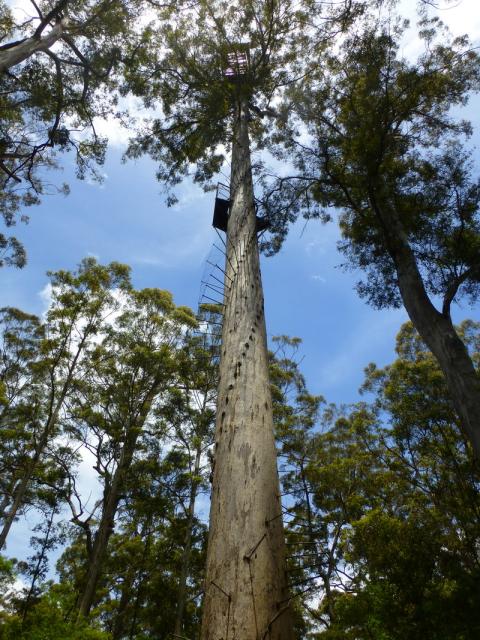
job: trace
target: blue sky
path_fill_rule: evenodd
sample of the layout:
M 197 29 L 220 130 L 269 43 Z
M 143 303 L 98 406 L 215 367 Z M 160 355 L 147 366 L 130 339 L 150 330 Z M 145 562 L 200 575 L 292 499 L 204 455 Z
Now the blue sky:
M 127 134 L 119 131 L 112 122 L 99 123 L 100 131 L 111 134 L 112 142 L 103 171 L 106 177 L 102 185 L 80 182 L 73 177 L 70 158 L 61 159 L 64 171 L 51 173 L 51 182 L 70 182 L 71 195 L 45 196 L 42 206 L 28 209 L 31 219 L 27 226 L 19 224 L 14 231 L 28 250 L 28 265 L 22 270 L 0 269 L 1 288 L 0 306 L 14 305 L 31 312 L 40 313 L 45 302 L 39 294 L 47 283 L 46 270 L 73 269 L 84 256 L 93 254 L 103 263 L 115 260 L 131 265 L 136 287 L 154 286 L 171 290 L 177 303 L 196 307 L 206 258 L 213 242 L 218 240 L 211 226 L 214 196 L 186 182 L 179 189 L 180 203 L 171 209 L 165 206 L 159 185 L 155 179 L 155 165 L 147 158 L 122 164 L 121 159 Z M 407 315 L 401 310 L 375 311 L 358 298 L 353 288 L 359 274 L 345 273 L 338 266 L 342 260 L 336 249 L 338 232 L 334 224 L 324 226 L 314 220 L 305 227 L 301 220 L 291 231 L 283 250 L 276 256 L 262 261 L 268 335 L 286 334 L 303 338 L 303 368 L 312 392 L 324 394 L 330 402 L 351 402 L 358 399 L 357 389 L 362 380 L 363 367 L 372 361 L 382 365 L 392 360 L 395 334 Z M 472 38 L 480 40 L 480 8 L 477 0 L 463 0 L 449 5 L 447 0 L 441 0 L 440 16 L 457 35 L 468 29 Z M 404 43 L 403 54 L 413 57 L 418 49 L 418 42 L 413 33 Z M 415 0 L 401 0 L 401 14 L 414 18 Z M 477 99 L 465 115 L 475 121 L 480 104 Z M 458 318 L 476 315 L 467 308 L 455 311 Z M 12 5 L 25 4 L 26 0 L 9 0 Z
M 84 256 L 93 255 L 103 263 L 115 260 L 131 265 L 134 284 L 138 287 L 160 287 L 173 292 L 176 303 L 197 307 L 206 259 L 213 243 L 221 244 L 211 225 L 214 196 L 188 183 L 180 188 L 180 204 L 170 209 L 163 204 L 160 185 L 154 179 L 155 164 L 146 159 L 121 165 L 121 150 L 112 148 L 104 169 L 107 178 L 102 186 L 74 181 L 65 170 L 60 178 L 71 182 L 71 194 L 66 197 L 60 195 L 45 197 L 43 205 L 32 210 L 29 225 L 17 225 L 15 232 L 28 248 L 28 265 L 22 270 L 3 269 L 0 275 L 3 281 L 1 304 L 15 306 L 40 314 L 46 302 L 41 293 L 48 281 L 46 270 L 73 269 Z M 346 273 L 336 266 L 343 260 L 334 247 L 338 238 L 336 226 L 310 221 L 306 227 L 301 220 L 292 230 L 283 250 L 276 256 L 262 261 L 268 336 L 285 334 L 302 338 L 303 369 L 313 392 L 325 395 L 329 401 L 350 402 L 356 400 L 363 367 L 372 359 L 382 365 L 391 359 L 395 333 L 406 316 L 403 311 L 376 312 L 359 300 L 353 289 L 357 274 Z
M 180 203 L 171 209 L 165 206 L 159 185 L 155 179 L 155 165 L 147 158 L 122 164 L 122 136 L 107 123 L 103 130 L 113 133 L 113 141 L 103 170 L 106 177 L 102 185 L 79 182 L 74 178 L 69 159 L 65 158 L 63 173 L 51 173 L 52 182 L 69 181 L 72 193 L 67 197 L 59 195 L 45 197 L 42 206 L 29 209 L 31 219 L 28 225 L 18 225 L 14 231 L 28 250 L 28 265 L 22 270 L 0 269 L 0 306 L 16 306 L 33 313 L 40 313 L 46 308 L 43 293 L 48 281 L 46 270 L 74 269 L 83 257 L 94 254 L 102 264 L 114 260 L 130 264 L 135 287 L 156 287 L 171 290 L 177 303 L 197 308 L 205 261 L 217 237 L 211 225 L 214 193 L 205 193 L 188 182 L 179 188 Z M 262 261 L 268 337 L 280 334 L 300 337 L 303 341 L 300 355 L 310 391 L 324 395 L 329 402 L 350 403 L 359 399 L 358 389 L 363 379 L 363 368 L 372 360 L 382 367 L 394 358 L 395 335 L 406 317 L 404 310 L 375 311 L 359 299 L 353 287 L 360 274 L 346 273 L 337 267 L 343 259 L 336 249 L 338 232 L 334 223 L 326 226 L 312 220 L 305 228 L 302 221 L 293 227 L 283 248 L 277 256 Z M 464 0 L 460 5 L 441 14 L 458 34 L 468 28 L 477 40 L 480 33 L 480 9 L 477 0 Z M 19 524 L 17 540 L 9 542 L 9 554 L 21 556 L 27 539 L 24 524 Z M 465 306 L 454 311 L 456 321 L 468 316 L 479 320 L 478 307 L 472 310 Z M 480 104 L 478 100 L 469 108 L 468 116 L 475 121 Z M 406 52 L 412 52 L 416 46 L 414 41 L 406 44 Z M 410 11 L 415 0 L 409 0 L 403 3 Z

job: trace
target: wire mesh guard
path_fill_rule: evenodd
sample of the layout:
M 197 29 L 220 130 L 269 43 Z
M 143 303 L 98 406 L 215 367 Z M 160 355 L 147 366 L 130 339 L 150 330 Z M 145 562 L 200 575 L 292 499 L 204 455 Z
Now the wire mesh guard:
M 225 285 L 225 253 L 223 249 L 213 244 L 205 264 L 198 303 L 198 310 L 199 326 L 196 334 L 202 338 L 202 344 L 211 354 L 212 360 L 215 364 L 219 363 L 222 328 L 224 303 Z

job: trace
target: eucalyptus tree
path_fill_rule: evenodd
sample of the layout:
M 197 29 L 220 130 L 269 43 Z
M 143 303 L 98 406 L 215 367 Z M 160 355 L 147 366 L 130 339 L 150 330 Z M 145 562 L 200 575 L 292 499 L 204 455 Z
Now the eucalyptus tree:
M 290 121 L 279 135 L 280 141 L 288 140 L 298 172 L 277 182 L 270 192 L 271 201 L 290 200 L 292 217 L 302 210 L 307 217 L 340 210 L 341 247 L 348 268 L 361 269 L 366 277 L 357 285 L 358 293 L 376 308 L 404 306 L 421 336 L 440 364 L 463 429 L 477 455 L 480 455 L 480 382 L 466 348 L 452 324 L 451 305 L 462 298 L 472 302 L 478 299 L 480 276 L 480 189 L 468 148 L 462 141 L 472 133 L 470 124 L 458 118 L 456 108 L 465 104 L 471 92 L 479 90 L 479 58 L 466 37 L 451 39 L 436 20 L 424 20 L 419 36 L 426 48 L 415 63 L 402 58 L 398 48 L 405 27 L 369 20 L 361 31 L 352 33 L 339 51 L 330 50 L 320 70 L 291 92 Z M 277 216 L 275 224 L 277 234 L 268 249 L 276 251 L 287 231 L 286 220 Z M 303 122 L 310 135 L 310 143 L 298 138 L 298 123 Z
M 222 168 L 227 151 L 232 150 L 228 223 L 224 222 L 226 233 L 226 273 L 212 496 L 202 638 L 255 638 L 259 637 L 292 638 L 290 609 L 284 571 L 284 545 L 268 371 L 268 360 L 257 234 L 261 222 L 256 219 L 250 151 L 250 134 L 259 149 L 265 141 L 266 126 L 261 117 L 272 113 L 273 103 L 284 87 L 305 71 L 305 54 L 311 45 L 307 35 L 315 31 L 317 48 L 321 33 L 331 32 L 332 21 L 322 21 L 315 4 L 286 1 L 198 2 L 193 8 L 180 4 L 164 14 L 164 20 L 153 42 L 157 47 L 136 71 L 130 87 L 150 105 L 160 98 L 163 117 L 147 122 L 144 133 L 130 146 L 129 156 L 148 153 L 159 162 L 158 177 L 166 185 L 170 202 L 175 201 L 171 189 L 194 167 L 194 181 L 206 183 Z M 335 4 L 336 12 L 346 21 L 364 3 Z
M 355 637 L 362 638 L 474 638 L 479 634 L 480 620 L 477 609 L 479 564 L 479 479 L 478 466 L 467 443 L 457 428 L 458 417 L 446 390 L 445 380 L 436 361 L 409 322 L 402 327 L 397 338 L 397 358 L 385 368 L 368 366 L 364 390 L 374 394 L 368 415 L 354 410 L 348 420 L 348 429 L 333 431 L 330 438 L 321 442 L 309 470 L 311 481 L 315 487 L 314 502 L 325 514 L 334 513 L 327 499 L 335 483 L 355 480 L 348 502 L 351 508 L 340 549 L 354 576 L 347 591 L 338 592 L 333 603 L 335 618 L 319 638 Z M 478 360 L 478 323 L 467 322 L 456 329 Z M 334 451 L 343 441 L 354 445 L 348 466 Z
M 206 492 L 211 467 L 207 458 L 212 446 L 218 381 L 218 369 L 215 349 L 221 346 L 216 344 L 218 333 L 214 332 L 213 343 L 211 337 L 190 336 L 179 355 L 179 378 L 176 387 L 170 390 L 170 411 L 163 414 L 170 439 L 174 449 L 184 453 L 187 463 L 188 495 L 186 499 L 181 500 L 181 527 L 183 535 L 183 548 L 180 574 L 178 578 L 178 589 L 174 633 L 178 635 L 185 635 L 184 616 L 188 591 L 188 584 L 191 571 L 191 559 L 195 534 L 198 524 L 196 513 L 197 501 L 201 491 Z M 200 320 L 205 319 L 206 313 L 200 313 Z
M 98 265 L 92 258 L 83 261 L 76 272 L 59 271 L 51 273 L 51 302 L 44 321 L 15 310 L 4 310 L 4 335 L 2 349 L 2 378 L 6 400 L 0 418 L 2 434 L 2 448 L 9 451 L 2 461 L 7 465 L 2 480 L 2 529 L 0 533 L 0 549 L 4 545 L 12 524 L 26 504 L 26 499 L 34 484 L 42 482 L 42 471 L 48 473 L 54 461 L 54 451 L 58 446 L 61 454 L 63 446 L 57 437 L 62 431 L 60 423 L 68 401 L 72 394 L 87 349 L 107 317 L 115 310 L 117 303 L 114 293 L 128 290 L 130 286 L 128 267 L 115 263 L 105 266 Z M 68 452 L 62 451 L 67 454 L 59 457 L 66 464 L 67 459 L 73 460 Z
M 77 176 L 81 178 L 88 174 L 97 179 L 101 177 L 95 166 L 104 160 L 106 141 L 95 130 L 95 117 L 122 117 L 122 110 L 118 103 L 118 84 L 131 56 L 135 55 L 135 47 L 141 48 L 142 34 L 140 13 L 148 5 L 140 0 L 64 0 L 23 3 L 22 8 L 13 8 L 2 0 L 0 10 L 0 212 L 7 227 L 14 225 L 20 209 L 38 203 L 42 194 L 55 191 L 46 176 L 46 170 L 57 166 L 58 153 L 69 152 L 75 158 Z M 22 268 L 26 260 L 25 251 L 15 238 L 0 234 L 0 250 L 4 256 L 0 261 L 0 266 L 11 264 Z M 58 190 L 68 193 L 67 185 Z
M 28 423 L 30 415 L 34 411 L 29 400 L 27 390 L 32 381 L 33 372 L 31 366 L 39 357 L 43 330 L 40 318 L 13 308 L 4 308 L 0 310 L 2 340 L 0 349 L 1 359 L 0 379 L 1 383 L 0 414 L 0 491 L 2 498 L 0 505 L 0 516 L 3 520 L 7 514 L 16 482 L 16 476 L 28 458 L 28 442 L 30 438 Z
M 190 309 L 175 306 L 170 293 L 156 289 L 144 289 L 124 294 L 118 314 L 102 331 L 97 342 L 89 351 L 84 363 L 86 367 L 81 379 L 77 381 L 75 397 L 70 403 L 65 429 L 93 455 L 102 492 L 101 496 L 89 513 L 84 497 L 78 492 L 74 474 L 70 479 L 70 488 L 67 497 L 72 509 L 73 520 L 84 532 L 87 560 L 77 605 L 79 622 L 88 614 L 95 600 L 96 590 L 106 556 L 108 543 L 115 526 L 115 519 L 135 457 L 142 449 L 142 434 L 145 429 L 155 428 L 151 423 L 153 413 L 162 409 L 167 389 L 177 383 L 175 353 L 181 346 L 185 329 L 197 323 Z
M 296 588 L 307 628 L 301 637 L 321 639 L 348 638 L 475 638 L 480 624 L 477 611 L 479 558 L 478 495 L 479 469 L 468 444 L 458 429 L 458 417 L 446 390 L 446 383 L 439 366 L 410 323 L 405 324 L 397 336 L 397 358 L 383 369 L 368 365 L 362 392 L 368 394 L 365 401 L 340 410 L 328 405 L 322 412 L 306 391 L 298 367 L 280 344 L 272 364 L 273 395 L 276 402 L 276 420 L 281 449 L 283 491 L 289 493 L 287 536 L 290 554 L 289 575 Z M 479 323 L 467 322 L 456 328 L 478 367 Z

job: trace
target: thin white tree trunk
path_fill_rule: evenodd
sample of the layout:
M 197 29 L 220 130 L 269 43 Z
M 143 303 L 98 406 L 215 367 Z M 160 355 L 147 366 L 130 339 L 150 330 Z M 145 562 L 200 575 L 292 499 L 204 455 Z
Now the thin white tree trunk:
M 199 443 L 196 453 L 192 482 L 190 492 L 190 497 L 187 515 L 187 528 L 184 543 L 184 548 L 178 593 L 177 608 L 174 631 L 174 635 L 178 637 L 182 634 L 187 591 L 187 583 L 189 575 L 190 564 L 190 560 L 192 549 L 192 542 L 195 513 L 195 507 L 199 483 L 197 479 L 200 474 L 202 447 L 202 442 Z
M 50 48 L 62 36 L 65 31 L 68 21 L 64 18 L 55 24 L 45 36 L 34 36 L 19 42 L 13 46 L 6 49 L 0 50 L 0 72 L 4 72 L 16 65 L 24 61 L 36 53 Z
M 248 134 L 248 110 L 245 101 L 239 105 L 232 152 L 231 205 L 227 236 L 226 285 L 215 443 L 215 455 L 205 589 L 205 596 L 201 640 L 292 640 L 293 634 L 285 570 L 285 548 L 273 424 L 262 286 L 260 272 Z

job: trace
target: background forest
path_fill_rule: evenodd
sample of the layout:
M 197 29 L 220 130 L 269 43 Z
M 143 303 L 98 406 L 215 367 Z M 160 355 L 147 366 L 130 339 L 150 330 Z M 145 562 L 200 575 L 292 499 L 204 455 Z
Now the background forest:
M 468 107 L 479 87 L 480 68 L 475 39 L 480 33 L 478 7 L 458 29 L 447 30 L 452 3 L 349 0 L 342 2 L 156 2 L 152 0 L 32 0 L 0 3 L 0 209 L 5 225 L 0 237 L 2 291 L 0 324 L 0 639 L 197 639 L 201 615 L 217 387 L 221 308 L 214 300 L 196 299 L 202 278 L 199 271 L 212 237 L 197 232 L 211 223 L 212 187 L 228 173 L 231 107 L 224 70 L 231 43 L 250 43 L 250 112 L 258 210 L 270 223 L 261 239 L 264 261 L 267 322 L 270 327 L 270 372 L 288 554 L 288 574 L 298 638 L 370 640 L 468 640 L 480 636 L 480 529 L 479 408 L 480 323 L 476 322 L 480 276 L 480 183 Z M 122 142 L 130 199 L 120 208 L 121 174 L 104 174 L 107 135 Z M 309 286 L 327 285 L 314 308 L 312 289 L 296 279 L 295 264 L 301 264 L 299 233 L 305 234 L 306 256 L 316 255 Z M 155 172 L 172 213 L 151 216 L 154 192 L 146 189 Z M 330 354 L 349 321 L 356 338 L 336 361 Z M 364 299 L 335 310 L 336 300 L 349 295 Z M 326 267 L 343 261 L 344 274 L 333 277 Z M 143 260 L 124 260 L 134 243 Z M 364 368 L 359 398 L 353 390 Z M 33 296 L 43 289 L 43 308 Z M 60 168 L 71 185 L 60 185 Z M 76 178 L 85 182 L 76 197 Z

